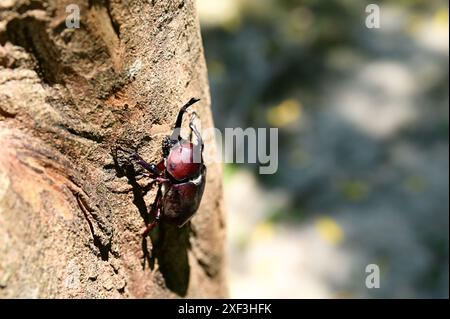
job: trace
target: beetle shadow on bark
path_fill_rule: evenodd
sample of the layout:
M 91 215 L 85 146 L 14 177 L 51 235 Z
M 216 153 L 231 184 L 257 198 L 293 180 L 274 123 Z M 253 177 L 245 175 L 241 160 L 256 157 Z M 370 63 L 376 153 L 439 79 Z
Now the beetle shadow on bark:
M 150 235 L 153 241 L 154 236 L 159 236 L 158 240 L 154 241 L 157 245 L 154 250 L 155 257 L 158 261 L 159 269 L 164 278 L 166 286 L 172 291 L 182 297 L 186 295 L 189 284 L 190 273 L 190 269 L 188 257 L 188 251 L 190 247 L 189 238 L 189 231 L 188 227 L 177 228 L 177 226 L 163 223 L 160 223 L 159 227 L 152 231 Z
M 146 225 L 149 223 L 150 219 L 149 211 L 145 202 L 144 197 L 146 193 L 150 188 L 144 188 L 140 186 L 136 179 L 137 173 L 132 163 L 118 154 L 116 149 L 112 154 L 113 159 L 117 177 L 127 177 L 128 183 L 131 185 L 133 194 L 133 204 L 137 207 L 140 214 Z M 142 249 L 143 253 L 143 269 L 145 269 L 147 263 L 153 271 L 155 262 L 152 252 L 149 251 L 148 247 L 147 238 L 143 238 L 141 244 Z M 156 241 L 152 240 L 152 247 L 155 247 L 155 242 Z
M 153 229 L 148 237 L 144 237 L 143 236 L 141 245 L 143 253 L 143 271 L 147 265 L 153 270 L 155 266 L 155 262 L 158 261 L 159 269 L 165 281 L 166 287 L 175 293 L 182 297 L 186 295 L 189 285 L 190 271 L 188 256 L 188 251 L 190 248 L 189 235 L 190 233 L 188 227 L 179 228 L 176 226 L 167 224 L 160 222 L 158 226 Z M 146 226 L 153 217 L 149 215 L 154 203 L 147 205 L 144 199 L 145 194 L 156 185 L 152 184 L 142 187 L 137 181 L 136 176 L 138 175 L 133 165 L 127 161 L 121 161 L 117 153 L 113 155 L 115 169 L 118 177 L 126 176 L 133 192 L 133 203 L 138 209 Z M 149 251 L 148 244 L 148 238 L 151 240 L 151 251 Z

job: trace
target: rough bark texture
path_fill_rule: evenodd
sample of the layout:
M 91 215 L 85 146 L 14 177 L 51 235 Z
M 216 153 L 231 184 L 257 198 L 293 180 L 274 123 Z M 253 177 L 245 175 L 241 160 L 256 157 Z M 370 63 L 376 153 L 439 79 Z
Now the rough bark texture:
M 200 116 L 203 129 L 212 126 L 209 92 L 198 21 L 193 0 L 153 1 L 63 1 L 7 0 L 0 3 L 0 297 L 79 297 L 83 298 L 130 297 L 226 297 L 223 244 L 224 230 L 220 165 L 209 164 L 205 194 L 199 210 L 190 225 L 181 229 L 163 224 L 153 231 L 147 242 L 139 235 L 148 219 L 148 211 L 156 192 L 144 178 L 139 178 L 139 168 L 128 164 L 123 154 L 114 152 L 117 145 L 135 148 L 147 161 L 154 162 L 161 158 L 161 144 L 163 136 L 169 133 L 180 106 L 192 97 L 202 98 L 194 108 Z M 80 29 L 66 29 L 66 5 L 76 3 L 82 11 Z M 206 140 L 206 151 L 215 152 L 213 140 Z

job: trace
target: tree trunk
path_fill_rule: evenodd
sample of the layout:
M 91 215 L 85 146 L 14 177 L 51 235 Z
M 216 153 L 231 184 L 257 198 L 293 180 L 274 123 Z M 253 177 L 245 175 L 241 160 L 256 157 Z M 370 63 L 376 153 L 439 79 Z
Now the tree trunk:
M 161 147 L 163 136 L 169 134 L 180 107 L 192 97 L 202 98 L 195 106 L 203 128 L 213 127 L 206 70 L 197 17 L 193 0 L 153 1 L 69 1 L 6 0 L 0 4 L 0 297 L 115 298 L 226 297 L 223 244 L 225 227 L 222 205 L 221 167 L 217 164 L 209 164 L 205 193 L 200 207 L 190 224 L 181 228 L 163 223 L 153 231 L 147 241 L 141 237 L 141 230 L 149 220 L 149 209 L 157 191 L 129 165 L 123 155 L 115 151 L 119 145 L 138 150 L 139 154 L 150 162 L 157 162 L 162 156 Z M 74 3 L 80 8 L 80 28 L 66 28 L 67 6 Z M 205 141 L 206 152 L 216 152 L 211 138 Z

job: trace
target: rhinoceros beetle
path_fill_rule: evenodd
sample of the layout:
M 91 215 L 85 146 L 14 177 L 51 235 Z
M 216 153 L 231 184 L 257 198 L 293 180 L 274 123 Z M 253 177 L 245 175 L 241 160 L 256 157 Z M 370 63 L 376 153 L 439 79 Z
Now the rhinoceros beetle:
M 167 222 L 181 227 L 187 223 L 196 212 L 200 204 L 205 187 L 206 171 L 206 167 L 203 162 L 203 158 L 202 154 L 204 146 L 202 138 L 194 123 L 196 117 L 196 113 L 192 113 L 189 124 L 191 131 L 196 137 L 197 143 L 182 138 L 180 133 L 183 116 L 191 105 L 192 105 L 200 100 L 192 97 L 179 111 L 172 134 L 164 137 L 162 146 L 163 154 L 163 158 L 159 163 L 155 164 L 146 162 L 137 152 L 132 152 L 119 148 L 123 151 L 128 152 L 133 160 L 148 172 L 143 175 L 150 178 L 159 185 L 157 193 L 150 213 L 154 215 L 154 220 L 148 224 L 142 234 L 145 238 L 153 228 L 161 221 Z

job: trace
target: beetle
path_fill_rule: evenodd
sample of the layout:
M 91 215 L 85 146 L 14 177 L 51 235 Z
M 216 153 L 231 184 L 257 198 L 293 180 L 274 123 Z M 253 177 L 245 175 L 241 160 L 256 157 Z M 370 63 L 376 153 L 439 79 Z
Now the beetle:
M 183 116 L 189 107 L 200 100 L 196 98 L 191 98 L 180 110 L 177 116 L 175 124 L 171 135 L 164 137 L 162 145 L 163 158 L 159 163 L 155 164 L 146 162 L 137 152 L 132 152 L 119 148 L 121 150 L 130 154 L 133 160 L 147 171 L 144 176 L 148 177 L 158 184 L 158 190 L 150 213 L 154 215 L 154 220 L 148 224 L 142 234 L 145 238 L 160 221 L 166 222 L 177 225 L 180 228 L 186 224 L 197 211 L 201 201 L 204 192 L 206 177 L 206 167 L 203 162 L 203 152 L 204 144 L 201 135 L 194 123 L 197 114 L 193 112 L 189 122 L 189 126 L 191 131 L 191 140 L 183 139 L 180 133 Z M 195 145 L 192 141 L 192 132 L 198 141 Z

